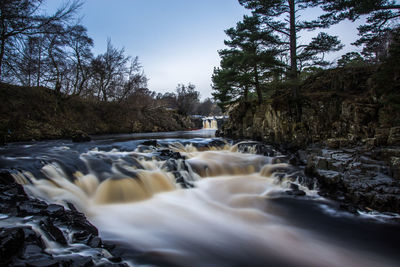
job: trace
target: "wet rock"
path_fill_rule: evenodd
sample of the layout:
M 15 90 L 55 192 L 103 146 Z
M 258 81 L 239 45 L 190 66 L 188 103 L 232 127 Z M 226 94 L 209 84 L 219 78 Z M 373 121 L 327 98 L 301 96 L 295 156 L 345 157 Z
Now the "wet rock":
M 15 256 L 19 254 L 23 247 L 24 241 L 24 233 L 22 229 L 23 228 L 11 228 L 7 229 L 5 228 L 0 228 L 0 265 L 3 266 L 7 266 L 12 260 Z
M 298 190 L 291 190 L 285 191 L 286 194 L 292 196 L 304 196 L 307 194 L 304 191 L 300 190 L 296 189 Z
M 290 184 L 290 189 L 295 190 L 299 190 L 299 186 L 297 184 L 291 183 Z
M 37 199 L 31 198 L 25 194 L 23 187 L 15 182 L 12 176 L 8 173 L 0 173 L 0 212 L 10 217 L 16 216 L 21 217 L 25 217 L 30 216 L 30 223 L 35 224 L 40 227 L 42 233 L 50 240 L 61 246 L 68 246 L 67 234 L 66 236 L 63 231 L 67 231 L 73 234 L 70 242 L 75 243 L 82 243 L 94 249 L 98 249 L 97 259 L 104 257 L 101 262 L 107 262 L 106 266 L 128 266 L 123 263 L 117 263 L 109 262 L 105 256 L 101 256 L 100 252 L 103 247 L 103 243 L 98 234 L 98 230 L 86 218 L 82 213 L 78 212 L 72 204 L 67 205 L 71 208 L 66 210 L 63 206 L 52 204 L 48 204 Z M 46 252 L 46 248 L 41 235 L 30 226 L 22 226 L 20 227 L 14 227 L 0 228 L 0 266 L 93 266 L 94 264 L 92 257 L 83 257 L 79 255 L 58 256 L 52 255 Z M 113 246 L 109 244 L 105 249 L 112 253 Z
M 15 181 L 11 174 L 7 172 L 0 172 L 0 184 L 4 186 L 5 185 L 15 184 Z
M 272 157 L 276 155 L 276 151 L 273 147 L 259 142 L 253 141 L 243 141 L 236 144 L 238 147 L 238 151 L 244 153 L 254 153 L 260 155 L 268 156 Z
M 71 134 L 71 138 L 73 142 L 86 142 L 91 141 L 91 140 L 90 136 L 86 133 L 80 130 L 77 130 Z
M 71 224 L 75 229 L 87 231 L 89 233 L 97 236 L 98 234 L 98 229 L 88 221 L 87 220 L 83 214 L 78 212 L 79 213 L 73 213 L 68 216 L 71 220 Z
M 328 160 L 326 158 L 320 157 L 318 157 L 316 158 L 317 162 L 316 167 L 317 169 L 328 170 Z
M 388 145 L 400 145 L 400 126 L 398 127 L 394 127 L 390 129 L 390 131 L 388 139 Z
M 61 263 L 62 266 L 73 266 L 86 267 L 93 266 L 95 265 L 91 257 L 87 256 L 75 255 L 69 255 L 67 256 L 58 256 L 54 257 L 54 261 L 55 260 L 60 263 Z
M 86 244 L 89 245 L 91 247 L 96 248 L 101 247 L 102 243 L 101 244 L 101 239 L 97 236 L 91 235 L 89 239 L 89 242 Z
M 400 180 L 400 158 L 398 157 L 391 157 L 390 164 L 390 175 L 394 178 L 398 180 Z
M 29 244 L 24 248 L 23 253 L 23 258 L 28 259 L 34 258 L 35 256 L 37 257 L 41 257 L 37 255 L 39 255 L 43 253 L 44 252 L 43 248 L 35 244 Z
M 64 207 L 60 205 L 55 204 L 51 204 L 47 206 L 46 211 L 50 216 L 54 217 L 61 216 L 65 211 Z
M 63 245 L 67 245 L 67 241 L 62 231 L 54 225 L 52 221 L 51 222 L 49 218 L 45 218 L 47 219 L 42 220 L 39 224 L 42 229 L 50 238 L 50 239 L 59 243 Z
M 47 206 L 45 203 L 42 203 L 38 201 L 27 201 L 20 203 L 18 206 L 18 210 L 19 216 L 24 217 L 22 216 L 37 215 L 45 215 Z
M 396 166 L 397 162 L 394 158 L 393 164 L 389 164 L 387 158 L 391 159 L 390 155 L 397 155 L 400 151 L 396 148 L 377 148 L 373 150 L 366 150 L 365 147 L 356 147 L 352 149 L 320 149 L 320 151 L 311 150 L 306 152 L 311 154 L 307 160 L 307 165 L 305 169 L 306 174 L 316 178 L 317 176 L 320 193 L 324 196 L 343 201 L 357 205 L 362 209 L 366 207 L 382 211 L 398 212 L 398 207 L 400 202 L 397 198 L 393 198 L 393 194 L 400 188 L 400 183 L 388 175 L 396 176 Z
M 167 160 L 171 158 L 172 159 L 184 159 L 184 158 L 179 152 L 175 152 L 169 149 L 163 149 L 159 151 L 159 155 L 160 159 Z
M 141 144 L 145 146 L 151 146 L 156 147 L 158 145 L 157 140 L 147 140 L 142 143 Z
M 327 170 L 318 170 L 320 169 L 316 170 L 316 174 L 318 175 L 320 179 L 324 181 L 324 183 L 329 184 L 335 184 L 339 182 L 342 176 L 339 172 Z
M 174 171 L 173 174 L 175 178 L 177 183 L 179 184 L 184 188 L 193 188 L 194 186 L 193 184 L 187 181 L 186 180 L 181 173 L 182 172 L 176 171 Z

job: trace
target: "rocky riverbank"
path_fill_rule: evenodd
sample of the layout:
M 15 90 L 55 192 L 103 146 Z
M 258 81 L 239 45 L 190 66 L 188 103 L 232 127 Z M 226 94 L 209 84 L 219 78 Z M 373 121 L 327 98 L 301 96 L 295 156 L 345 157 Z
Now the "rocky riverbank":
M 375 210 L 383 212 L 389 212 L 400 213 L 400 182 L 399 177 L 400 157 L 400 148 L 396 147 L 382 147 L 371 149 L 367 147 L 359 147 L 336 149 L 312 146 L 304 150 L 297 151 L 297 154 L 301 164 L 306 166 L 304 171 L 308 176 L 317 178 L 319 190 L 321 195 L 334 199 L 340 202 L 347 208 L 351 210 L 355 210 L 359 208 L 366 210 Z
M 296 155 L 298 164 L 302 165 L 309 176 L 317 178 L 321 190 L 321 194 L 340 201 L 345 205 L 370 209 L 400 213 L 400 182 L 399 178 L 400 154 L 400 109 L 398 103 L 398 89 L 399 83 L 398 74 L 390 73 L 386 87 L 378 78 L 382 71 L 374 67 L 330 69 L 307 79 L 301 86 L 302 97 L 299 111 L 287 92 L 278 92 L 263 104 L 253 103 L 240 103 L 230 109 L 230 119 L 218 134 L 225 137 L 257 140 L 280 147 Z
M 60 205 L 50 204 L 27 195 L 21 185 L 16 183 L 10 173 L 0 173 L 0 266 L 91 266 L 95 265 L 102 266 L 129 266 L 112 252 L 115 246 L 101 240 L 98 235 L 98 230 L 86 219 L 84 215 L 76 210 L 71 203 L 67 209 Z
M 52 90 L 45 88 L 28 88 L 0 83 L 0 143 L 50 139 L 73 139 L 77 141 L 87 140 L 87 135 L 156 132 L 175 131 L 193 129 L 195 125 L 189 117 L 180 115 L 175 111 L 166 109 L 162 107 L 140 106 L 127 102 L 101 102 L 76 96 L 65 96 L 57 98 Z
M 367 68 L 327 70 L 306 80 L 301 87 L 302 97 L 299 101 L 301 107 L 299 112 L 296 105 L 291 99 L 287 91 L 277 91 L 273 97 L 260 105 L 254 102 L 241 103 L 231 108 L 229 116 L 230 120 L 226 123 L 221 131 L 221 135 L 232 138 L 245 138 L 278 144 L 285 144 L 294 147 L 305 147 L 309 144 L 324 142 L 331 146 L 344 147 L 367 144 L 373 146 L 400 145 L 400 109 L 397 103 L 398 95 L 397 87 L 380 90 L 382 85 L 373 79 L 376 69 L 372 68 Z

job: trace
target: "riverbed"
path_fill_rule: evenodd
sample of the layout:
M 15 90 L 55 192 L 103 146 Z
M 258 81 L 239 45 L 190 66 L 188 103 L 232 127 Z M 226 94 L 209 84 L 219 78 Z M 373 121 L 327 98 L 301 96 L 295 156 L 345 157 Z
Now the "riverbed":
M 398 266 L 400 259 L 398 248 L 400 241 L 400 228 L 396 214 L 385 214 L 372 211 L 351 213 L 341 209 L 339 204 L 318 195 L 318 186 L 312 178 L 305 176 L 301 168 L 288 164 L 287 156 L 267 146 L 269 153 L 257 154 L 256 141 L 237 142 L 214 137 L 215 130 L 106 136 L 96 136 L 91 142 L 77 143 L 63 140 L 9 144 L 0 148 L 0 169 L 9 171 L 30 195 L 52 203 L 64 205 L 67 210 L 69 202 L 86 216 L 99 230 L 101 238 L 116 245 L 125 263 L 131 266 L 219 266 Z M 67 249 L 49 243 L 48 252 L 52 254 L 64 254 Z M 0 216 L 0 221 L 10 218 Z M 73 234 L 63 231 L 67 237 Z

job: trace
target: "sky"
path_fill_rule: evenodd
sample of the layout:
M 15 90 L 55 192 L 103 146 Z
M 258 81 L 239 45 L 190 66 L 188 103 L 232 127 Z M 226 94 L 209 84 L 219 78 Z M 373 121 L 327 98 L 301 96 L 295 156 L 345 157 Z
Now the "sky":
M 217 51 L 224 48 L 225 30 L 236 25 L 245 15 L 251 13 L 239 4 L 237 0 L 83 0 L 83 5 L 79 12 L 80 23 L 88 29 L 88 34 L 94 41 L 95 45 L 93 51 L 95 55 L 105 52 L 108 37 L 116 48 L 124 48 L 127 55 L 138 56 L 148 80 L 148 86 L 150 90 L 163 93 L 175 91 L 178 84 L 185 84 L 192 83 L 201 94 L 201 98 L 211 97 L 211 79 L 213 68 L 219 66 L 220 59 Z M 342 41 L 346 46 L 340 54 L 355 49 L 349 44 L 355 40 L 356 26 L 348 21 L 328 30 L 329 34 L 340 35 Z M 67 1 L 65 0 L 46 0 L 44 8 L 49 13 Z M 316 33 L 305 32 L 299 43 L 307 43 Z M 318 11 L 307 12 L 308 17 L 315 15 Z M 338 58 L 339 54 L 330 56 L 332 60 Z

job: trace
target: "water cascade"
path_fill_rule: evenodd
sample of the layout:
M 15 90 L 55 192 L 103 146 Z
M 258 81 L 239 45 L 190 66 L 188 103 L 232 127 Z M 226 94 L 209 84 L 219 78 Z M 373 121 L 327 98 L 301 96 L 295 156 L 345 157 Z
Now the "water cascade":
M 190 141 L 159 141 L 154 145 L 139 145 L 132 149 L 91 147 L 88 151 L 65 148 L 65 162 L 47 160 L 39 173 L 21 169 L 13 175 L 32 194 L 53 203 L 72 203 L 90 219 L 99 229 L 103 238 L 111 240 L 124 248 L 132 266 L 182 266 L 227 266 L 396 266 L 396 262 L 359 245 L 355 238 L 341 239 L 341 234 L 327 234 L 324 227 L 328 227 L 323 221 L 319 227 L 317 220 L 326 218 L 328 210 L 334 209 L 334 205 L 329 201 L 320 197 L 312 186 L 306 187 L 300 170 L 285 163 L 283 154 L 275 158 L 249 153 L 255 150 L 248 147 L 246 154 L 236 146 L 218 140 L 218 146 L 200 145 L 202 141 L 194 139 Z M 336 221 L 344 228 L 352 226 L 352 215 L 344 214 L 349 222 Z M 206 128 L 216 127 L 216 121 L 205 120 Z M 295 199 L 287 192 L 301 192 L 305 195 Z M 306 214 L 316 216 L 307 224 Z M 73 154 L 79 156 L 74 161 L 66 160 Z
M 217 120 L 213 117 L 205 117 L 207 118 L 203 118 L 203 129 L 218 129 L 218 124 Z

